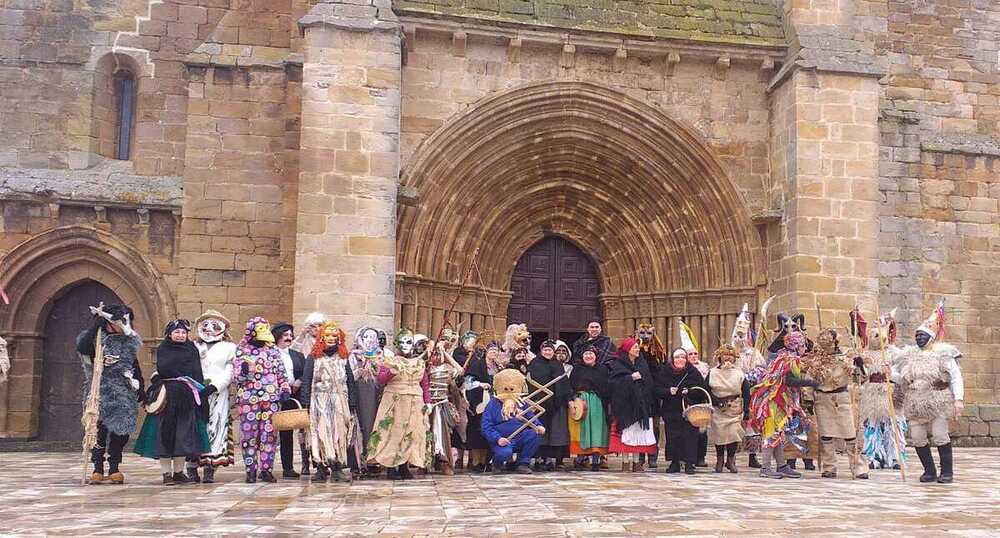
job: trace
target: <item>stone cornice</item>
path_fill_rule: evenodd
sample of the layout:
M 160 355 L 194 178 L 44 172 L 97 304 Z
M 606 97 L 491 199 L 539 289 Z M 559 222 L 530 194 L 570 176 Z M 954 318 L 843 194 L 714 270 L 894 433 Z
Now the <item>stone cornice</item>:
M 852 60 L 851 61 L 835 58 L 828 59 L 814 58 L 809 58 L 803 55 L 801 50 L 790 60 L 783 64 L 781 68 L 771 79 L 766 90 L 769 94 L 797 71 L 802 70 L 808 70 L 813 72 L 839 74 L 854 75 L 862 77 L 881 78 L 888 74 L 888 70 L 873 56 L 865 57 L 872 61 Z
M 921 142 L 921 150 L 931 152 L 964 154 L 968 155 L 1000 157 L 1000 139 L 986 135 L 982 135 L 959 133 L 948 133 L 931 136 Z
M 76 204 L 175 210 L 181 207 L 183 200 L 183 179 L 178 176 L 141 176 L 133 173 L 129 162 L 123 161 L 104 160 L 96 166 L 82 170 L 62 170 L 8 167 L 0 168 L 0 199 L 15 200 L 28 200 L 45 203 Z
M 461 20 L 404 16 L 399 19 L 407 35 L 414 35 L 415 31 L 453 35 L 457 32 L 464 32 L 469 38 L 476 37 L 492 39 L 503 38 L 510 40 L 555 46 L 574 45 L 578 51 L 597 50 L 613 54 L 624 47 L 629 55 L 653 57 L 677 54 L 683 56 L 709 58 L 713 61 L 726 56 L 736 61 L 773 62 L 783 60 L 786 55 L 786 47 L 755 44 L 737 44 L 706 42 L 667 38 L 641 39 L 628 35 L 594 31 L 556 29 L 525 24 L 498 23 L 486 24 Z
M 319 26 L 328 26 L 350 31 L 365 32 L 381 31 L 390 32 L 399 31 L 400 25 L 389 0 L 324 0 L 311 8 L 308 13 L 298 21 L 299 26 L 303 31 L 307 28 Z

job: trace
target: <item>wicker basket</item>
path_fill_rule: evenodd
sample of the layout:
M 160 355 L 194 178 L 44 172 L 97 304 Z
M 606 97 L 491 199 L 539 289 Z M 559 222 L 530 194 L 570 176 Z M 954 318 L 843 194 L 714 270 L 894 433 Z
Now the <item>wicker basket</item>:
M 697 428 L 703 428 L 709 425 L 714 411 L 711 400 L 711 396 L 708 391 L 701 387 L 693 387 L 693 389 L 702 390 L 708 399 L 708 403 L 688 405 L 682 400 L 683 410 L 683 415 L 688 422 L 693 426 Z
M 289 400 L 293 402 L 299 407 L 296 409 L 285 410 L 276 412 L 272 417 L 272 423 L 276 431 L 301 430 L 308 430 L 310 426 L 309 410 L 302 407 L 301 403 L 294 398 Z

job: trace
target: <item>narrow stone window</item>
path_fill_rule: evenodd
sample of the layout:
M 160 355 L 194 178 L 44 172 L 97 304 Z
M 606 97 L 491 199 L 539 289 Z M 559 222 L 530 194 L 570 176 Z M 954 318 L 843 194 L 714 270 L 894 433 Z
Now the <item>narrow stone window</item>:
M 121 160 L 129 160 L 132 142 L 135 111 L 136 87 L 134 75 L 128 71 L 121 70 L 115 73 L 114 80 L 116 135 L 115 158 Z

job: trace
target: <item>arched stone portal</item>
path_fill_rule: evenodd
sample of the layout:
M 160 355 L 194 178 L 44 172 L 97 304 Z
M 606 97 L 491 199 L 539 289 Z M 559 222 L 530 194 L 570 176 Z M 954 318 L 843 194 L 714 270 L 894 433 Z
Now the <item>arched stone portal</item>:
M 518 259 L 529 247 L 548 235 L 559 235 L 575 243 L 596 262 L 601 279 L 601 300 L 609 332 L 617 339 L 643 321 L 653 321 L 668 338 L 676 331 L 676 319 L 685 318 L 713 349 L 745 301 L 755 306 L 759 287 L 765 282 L 763 253 L 748 210 L 738 192 L 698 134 L 645 103 L 599 85 L 577 82 L 559 82 L 528 86 L 487 98 L 426 139 L 402 174 L 402 184 L 417 191 L 418 205 L 400 210 L 397 239 L 397 320 L 422 331 L 436 331 L 464 275 L 471 253 L 478 248 L 483 287 L 475 275 L 456 308 L 465 327 L 502 330 L 510 295 L 508 285 Z
M 81 284 L 95 282 L 106 288 L 135 311 L 135 328 L 145 338 L 146 346 L 140 356 L 144 372 L 150 372 L 149 344 L 159 340 L 160 330 L 175 312 L 174 302 L 164 277 L 142 253 L 105 231 L 83 226 L 65 226 L 37 235 L 12 249 L 0 262 L 0 283 L 10 296 L 10 305 L 0 312 L 0 334 L 8 341 L 12 363 L 10 382 L 5 386 L 0 385 L 0 436 L 25 438 L 37 436 L 39 429 L 39 415 L 47 321 L 58 299 Z

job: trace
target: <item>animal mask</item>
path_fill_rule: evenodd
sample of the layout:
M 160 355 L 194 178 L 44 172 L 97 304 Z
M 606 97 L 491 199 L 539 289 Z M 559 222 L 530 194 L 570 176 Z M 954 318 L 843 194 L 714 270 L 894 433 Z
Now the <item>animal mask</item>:
M 505 369 L 494 375 L 493 382 L 493 386 L 496 398 L 502 402 L 502 413 L 505 420 L 509 420 L 515 413 L 522 400 L 522 396 L 526 393 L 526 380 L 524 375 L 517 370 L 511 369 Z
M 220 313 L 214 310 L 206 310 L 196 321 L 196 328 L 198 339 L 203 342 L 208 343 L 231 339 L 228 333 L 230 322 Z

